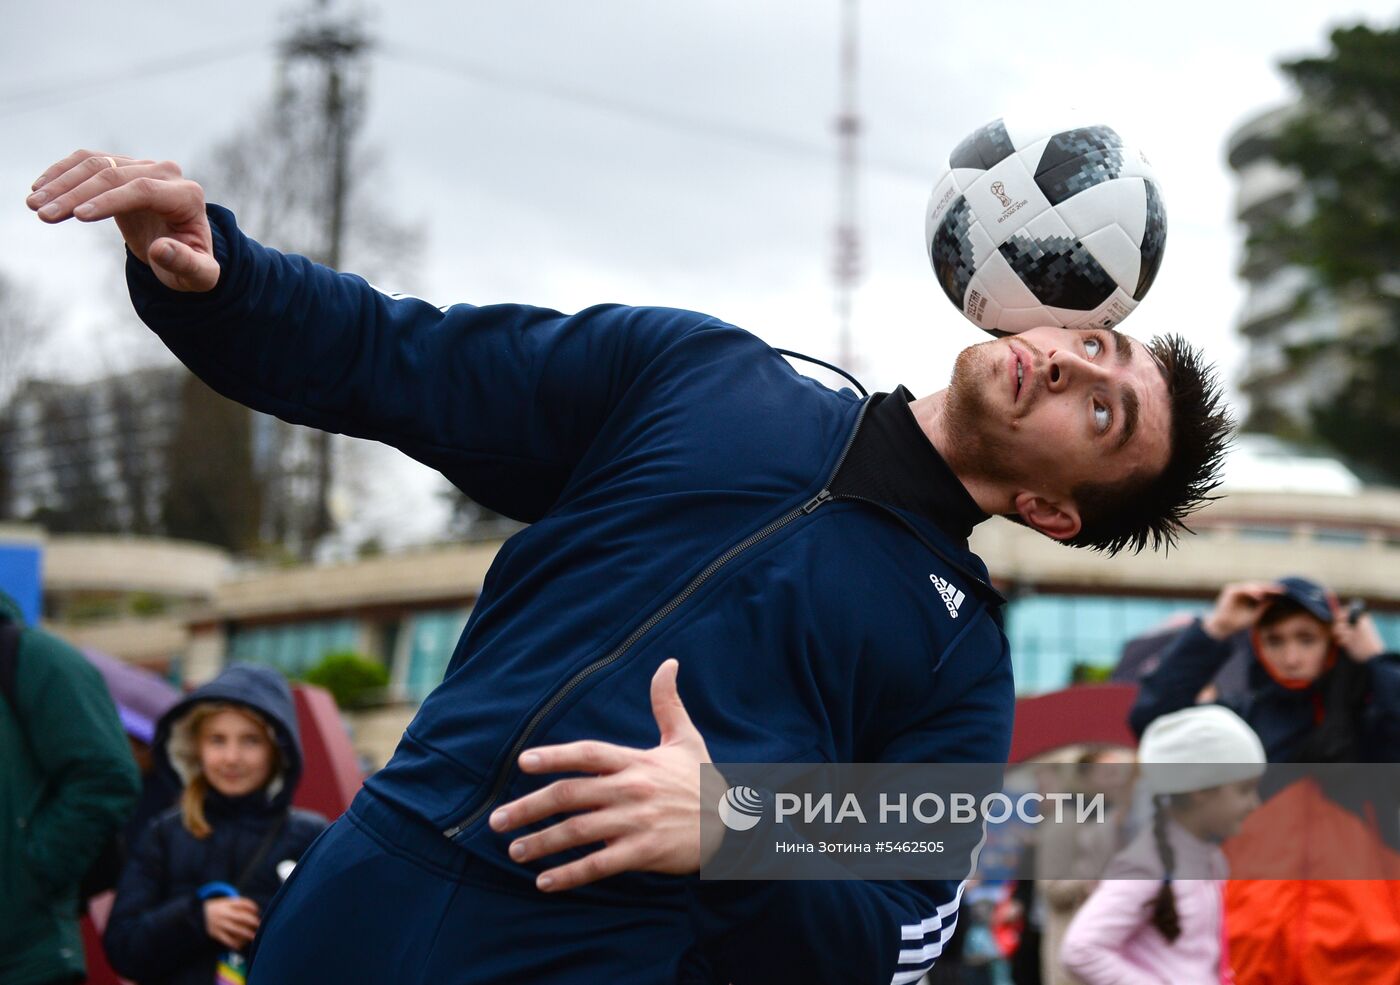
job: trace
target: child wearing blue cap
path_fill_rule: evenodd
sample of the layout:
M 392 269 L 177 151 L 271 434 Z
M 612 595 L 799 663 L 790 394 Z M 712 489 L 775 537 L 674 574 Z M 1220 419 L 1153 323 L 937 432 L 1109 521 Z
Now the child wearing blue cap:
M 1276 581 L 1226 585 L 1211 612 L 1179 635 L 1166 650 L 1157 666 L 1141 680 L 1139 695 L 1129 721 L 1139 736 L 1154 719 L 1192 705 L 1231 655 L 1230 637 L 1247 629 L 1255 659 L 1248 672 L 1248 690 L 1240 697 L 1220 699 L 1259 733 L 1270 762 L 1400 762 L 1400 655 L 1387 651 L 1372 618 L 1363 611 L 1344 612 L 1324 586 L 1297 576 Z

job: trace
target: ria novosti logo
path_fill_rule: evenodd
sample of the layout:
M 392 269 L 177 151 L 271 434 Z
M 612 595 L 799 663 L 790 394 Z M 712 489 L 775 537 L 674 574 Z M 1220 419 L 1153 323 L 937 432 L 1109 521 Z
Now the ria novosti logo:
M 719 801 L 717 813 L 727 827 L 738 832 L 753 829 L 764 818 L 766 805 L 771 797 L 776 823 L 813 824 L 869 823 L 872 816 L 881 824 L 909 824 L 911 812 L 916 824 L 1001 824 L 1015 817 L 1030 825 L 1049 819 L 1062 824 L 1072 813 L 1076 823 L 1104 823 L 1105 795 L 1063 792 L 1010 794 L 998 791 L 981 794 L 966 791 L 922 792 L 911 797 L 908 791 L 878 793 L 878 811 L 871 801 L 875 794 L 869 793 L 863 798 L 854 792 L 772 792 L 767 798 L 753 787 L 738 785 L 728 788 Z M 1043 812 L 1042 805 L 1053 806 L 1053 818 Z
M 736 831 L 745 831 L 754 827 L 761 820 L 763 812 L 763 803 L 761 795 L 749 786 L 733 786 L 728 789 L 718 804 L 718 813 L 725 826 Z

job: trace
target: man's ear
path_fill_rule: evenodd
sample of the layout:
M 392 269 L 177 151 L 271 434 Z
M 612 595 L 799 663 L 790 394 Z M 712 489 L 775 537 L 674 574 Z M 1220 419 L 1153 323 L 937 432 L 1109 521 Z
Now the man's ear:
M 1053 500 L 1042 495 L 1023 491 L 1015 496 L 1014 503 L 1017 512 L 1027 525 L 1053 539 L 1061 541 L 1069 540 L 1078 534 L 1082 525 L 1077 508 L 1072 501 Z

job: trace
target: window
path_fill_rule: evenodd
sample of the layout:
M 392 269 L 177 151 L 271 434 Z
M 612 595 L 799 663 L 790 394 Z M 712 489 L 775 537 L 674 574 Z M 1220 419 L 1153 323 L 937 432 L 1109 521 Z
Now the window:
M 1293 540 L 1293 531 L 1287 527 L 1259 525 L 1248 525 L 1240 527 L 1238 532 L 1241 539 L 1248 540 L 1270 542 L 1287 542 Z
M 1033 595 L 1014 600 L 1006 608 L 1006 631 L 1010 644 L 1017 694 L 1026 694 L 1054 690 L 1068 686 L 1075 663 L 1103 666 L 1115 666 L 1124 644 L 1164 623 L 1171 616 L 1182 613 L 1198 614 L 1207 608 L 1207 603 L 1188 600 L 1105 596 Z
M 1364 546 L 1368 541 L 1370 536 L 1368 530 L 1330 527 L 1318 527 L 1314 533 L 1314 539 L 1320 543 L 1345 546 Z
M 400 681 L 405 692 L 415 701 L 421 701 L 442 681 L 448 664 L 469 617 L 470 609 L 418 613 L 404 619 L 400 646 L 406 650 L 398 663 L 402 668 Z
M 1375 622 L 1379 633 L 1389 651 L 1400 652 L 1400 613 L 1372 613 Z
M 329 652 L 359 651 L 360 642 L 357 624 L 353 620 L 343 619 L 277 625 L 234 630 L 229 641 L 228 657 L 230 661 L 245 661 L 269 665 L 292 677 L 299 676 L 316 664 Z

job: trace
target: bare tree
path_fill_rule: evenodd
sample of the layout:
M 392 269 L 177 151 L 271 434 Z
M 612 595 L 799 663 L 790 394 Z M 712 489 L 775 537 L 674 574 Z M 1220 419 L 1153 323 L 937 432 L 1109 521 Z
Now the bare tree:
M 0 405 L 6 403 L 23 377 L 32 371 L 43 338 L 42 331 L 44 320 L 34 297 L 15 283 L 12 278 L 0 273 Z
M 252 119 L 215 147 L 208 160 L 193 173 L 213 199 L 236 211 L 241 226 L 262 243 L 333 266 L 349 268 L 379 283 L 406 288 L 422 247 L 422 226 L 385 213 L 379 196 L 370 194 L 381 162 L 380 152 L 362 141 L 367 39 L 356 20 L 336 22 L 319 6 L 308 13 L 283 42 L 283 60 L 274 94 Z M 257 463 L 268 479 L 261 517 L 265 537 L 281 541 L 307 557 L 335 525 L 330 503 L 335 462 L 346 457 L 335 452 L 326 433 L 278 422 L 260 430 L 264 439 Z

